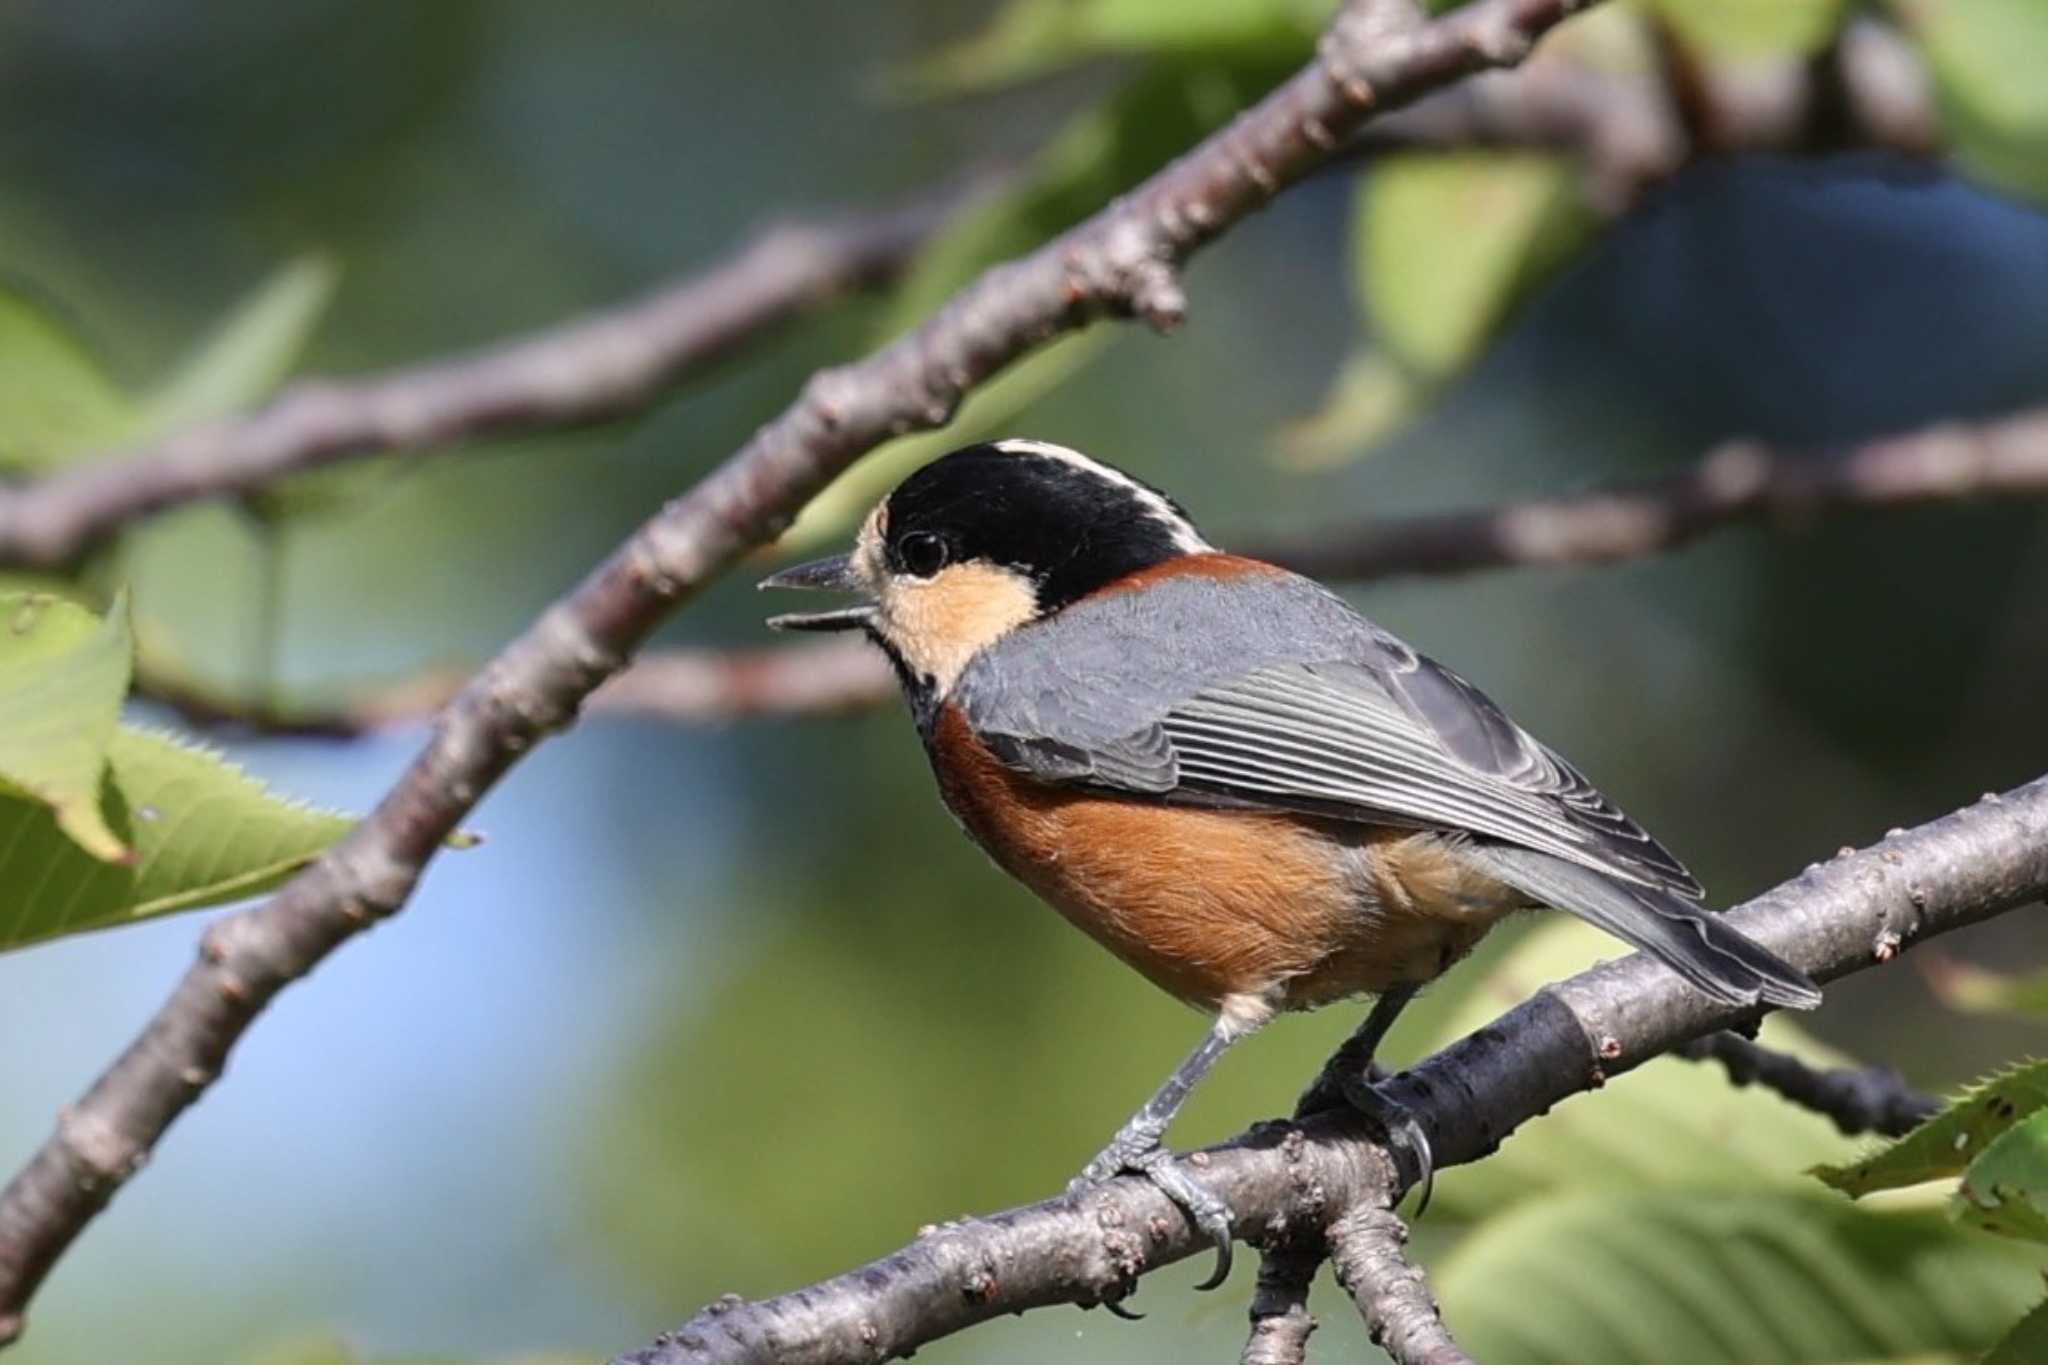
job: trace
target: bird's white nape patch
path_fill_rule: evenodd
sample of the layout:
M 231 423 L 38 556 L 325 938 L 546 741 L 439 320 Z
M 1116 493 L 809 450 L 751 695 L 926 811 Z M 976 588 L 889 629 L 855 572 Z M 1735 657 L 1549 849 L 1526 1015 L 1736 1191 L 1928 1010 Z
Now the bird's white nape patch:
M 1106 465 L 1078 451 L 1048 442 L 1025 438 L 1007 438 L 990 443 L 992 448 L 1006 453 L 1035 456 L 1055 460 L 1086 471 L 1098 478 L 1132 494 L 1151 516 L 1167 527 L 1177 549 L 1189 554 L 1214 553 L 1216 548 L 1206 541 L 1186 517 L 1163 495 L 1121 471 Z

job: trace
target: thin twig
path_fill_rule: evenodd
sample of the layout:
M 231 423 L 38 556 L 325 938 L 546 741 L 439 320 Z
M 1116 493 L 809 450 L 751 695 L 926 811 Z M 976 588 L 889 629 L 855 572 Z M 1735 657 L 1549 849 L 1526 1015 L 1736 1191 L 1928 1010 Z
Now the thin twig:
M 586 698 L 582 714 L 652 717 L 679 723 L 718 724 L 758 715 L 785 717 L 826 716 L 864 709 L 896 696 L 897 684 L 883 656 L 859 639 L 814 644 L 730 650 L 683 648 L 649 651 Z M 461 690 L 468 676 L 458 669 L 434 669 L 398 683 L 366 689 L 340 703 L 254 704 L 176 673 L 148 668 L 146 661 L 137 668 L 134 695 L 172 711 L 189 724 L 209 730 L 292 738 L 349 738 L 426 721 Z
M 582 700 L 615 671 L 664 619 L 752 548 L 773 538 L 843 468 L 888 437 L 946 422 L 966 392 L 1054 336 L 1108 316 L 1132 316 L 1169 329 L 1186 313 L 1179 268 L 1193 253 L 1309 171 L 1370 115 L 1484 68 L 1521 61 L 1537 38 L 1589 0 L 1479 0 L 1418 26 L 1409 0 L 1351 0 L 1321 40 L 1315 60 L 1213 136 L 1111 205 L 1027 256 L 988 271 L 921 325 L 866 360 L 813 375 L 799 400 L 690 491 L 668 504 L 487 666 L 441 713 L 430 741 L 375 809 L 331 851 L 260 906 L 215 921 L 195 962 L 142 1033 L 60 1120 L 53 1134 L 0 1194 L 0 1342 L 18 1333 L 28 1300 L 61 1254 L 220 1072 L 233 1045 L 270 1000 L 356 933 L 400 909 L 456 824 L 533 743 L 571 723 Z
M 1354 157 L 1411 149 L 1440 151 L 1476 147 L 1530 149 L 1570 154 L 1580 166 L 1591 207 L 1612 217 L 1638 204 L 1644 193 L 1704 155 L 1755 152 L 1824 154 L 1876 149 L 1911 158 L 1929 157 L 1941 148 L 1941 125 L 1932 82 L 1909 39 L 1884 22 L 1861 15 L 1844 26 L 1834 46 L 1812 60 L 1764 59 L 1716 63 L 1666 47 L 1667 62 L 1623 69 L 1595 63 L 1565 45 L 1548 49 L 1516 71 L 1485 74 L 1369 125 L 1351 145 Z
M 1561 498 L 1522 501 L 1484 510 L 1388 519 L 1327 528 L 1289 540 L 1250 544 L 1246 552 L 1321 578 L 1357 581 L 1517 567 L 1590 565 L 1669 552 L 1711 532 L 1754 522 L 1800 527 L 1827 513 L 1906 508 L 1978 499 L 2048 498 L 2048 408 L 1973 424 L 1947 424 L 1869 441 L 1832 455 L 1803 457 L 1744 442 L 1729 443 L 1678 475 Z M 839 712 L 888 701 L 896 690 L 879 654 L 836 643 L 829 647 L 659 653 L 641 660 L 593 696 L 586 710 L 642 715 L 693 723 L 760 714 L 801 715 Z M 144 667 L 138 670 L 137 693 L 171 707 L 193 724 L 271 734 L 341 737 L 425 719 L 452 694 L 460 678 L 442 671 L 364 695 L 336 707 L 259 705 Z
M 1389 1207 L 1362 1204 L 1337 1219 L 1329 1231 L 1330 1256 L 1338 1281 L 1352 1297 L 1366 1323 L 1370 1339 L 1400 1365 L 1475 1365 L 1471 1358 L 1451 1338 L 1422 1270 L 1405 1255 L 1409 1229 Z
M 1304 1365 L 1309 1340 L 1318 1325 L 1309 1308 L 1309 1296 L 1316 1272 L 1327 1255 L 1326 1244 L 1318 1237 L 1277 1242 L 1263 1250 L 1255 1291 L 1249 1307 L 1250 1326 L 1240 1365 Z
M 1491 509 L 1370 522 L 1263 545 L 1250 551 L 1319 578 L 1363 580 L 1407 574 L 1449 574 L 1501 567 L 1588 565 L 1669 552 L 1711 531 L 1757 520 L 1799 525 L 1830 511 L 1900 508 L 1981 498 L 2040 498 L 2048 495 L 2048 409 L 2036 409 L 1976 424 L 1950 423 L 1866 442 L 1830 456 L 1800 457 L 1747 441 L 1727 442 L 1696 465 L 1673 476 L 1569 497 L 1518 502 Z
M 1791 1101 L 1830 1118 L 1844 1135 L 1878 1134 L 1901 1137 L 1940 1109 L 1939 1100 L 1911 1088 L 1895 1070 L 1887 1067 L 1820 1069 L 1731 1032 L 1720 1032 L 1692 1041 L 1675 1054 L 1694 1061 L 1720 1061 L 1734 1085 L 1761 1084 Z
M 897 278 L 919 247 L 983 181 L 889 211 L 768 228 L 718 265 L 628 304 L 475 353 L 356 379 L 312 378 L 293 383 L 262 409 L 190 427 L 138 448 L 81 462 L 40 481 L 0 490 L 0 563 L 26 568 L 61 566 L 98 540 L 148 514 L 173 505 L 252 492 L 293 474 L 372 454 L 438 451 L 497 434 L 592 424 L 636 411 L 762 336 L 846 293 Z
M 1126 1291 L 1136 1276 L 1208 1249 L 1207 1240 L 1146 1180 L 1126 1177 L 1098 1187 L 1077 1203 L 1062 1196 L 1019 1210 L 954 1224 L 878 1261 L 802 1290 L 758 1302 L 726 1299 L 645 1348 L 620 1356 L 617 1365 L 778 1365 L 787 1361 L 881 1360 L 901 1355 L 981 1320 L 1054 1303 L 1092 1304 Z M 1425 1128 L 1440 1167 L 1479 1160 L 1526 1121 L 1690 1040 L 1744 1023 L 1755 1014 L 1717 1003 L 1654 960 L 1636 953 L 1547 987 L 1505 1015 L 1382 1084 L 1382 1093 L 1411 1112 Z M 1890 962 L 1908 946 L 2026 905 L 2048 892 L 2048 776 L 1807 871 L 1727 914 L 1737 927 L 1823 982 Z M 1187 1158 L 1233 1210 L 1236 1235 L 1261 1241 L 1312 1236 L 1331 1219 L 1360 1208 L 1391 1208 L 1403 1189 L 1394 1165 L 1351 1119 L 1336 1111 L 1297 1124 L 1262 1124 L 1235 1140 Z

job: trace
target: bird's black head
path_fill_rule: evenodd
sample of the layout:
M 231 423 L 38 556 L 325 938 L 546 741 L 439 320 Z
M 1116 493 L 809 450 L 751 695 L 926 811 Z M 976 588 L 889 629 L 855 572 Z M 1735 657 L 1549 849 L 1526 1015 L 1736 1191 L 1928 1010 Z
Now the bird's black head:
M 911 683 L 943 696 L 968 659 L 1003 635 L 1140 569 L 1183 555 L 1211 551 L 1183 510 L 1157 489 L 1075 451 L 1034 440 L 1004 440 L 966 447 L 934 461 L 906 479 L 869 515 L 852 554 L 784 571 L 762 586 L 832 588 L 866 593 L 872 601 L 841 611 L 776 618 L 775 624 L 798 629 L 866 629 L 888 650 Z
M 1120 471 L 1066 448 L 1029 440 L 1006 440 L 964 447 L 922 468 L 891 492 L 876 514 L 884 563 L 889 572 L 929 578 L 948 565 L 980 562 L 1016 573 L 1030 582 L 1038 614 L 1049 614 L 1106 583 L 1169 558 L 1209 549 L 1183 510 L 1166 495 Z

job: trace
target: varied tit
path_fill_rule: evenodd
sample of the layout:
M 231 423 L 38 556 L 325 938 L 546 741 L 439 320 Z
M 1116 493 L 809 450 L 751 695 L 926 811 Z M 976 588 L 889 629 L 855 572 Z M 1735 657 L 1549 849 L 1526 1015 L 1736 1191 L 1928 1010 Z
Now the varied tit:
M 1169 497 L 1110 466 L 1052 444 L 1010 439 L 959 449 L 912 474 L 867 517 L 852 553 L 784 570 L 760 586 L 849 591 L 865 599 L 841 610 L 773 618 L 782 630 L 863 630 L 894 663 L 947 807 L 992 860 L 1156 985 L 1215 1017 L 1207 1036 L 1078 1177 L 1076 1190 L 1128 1171 L 1148 1175 L 1218 1244 L 1217 1284 L 1229 1266 L 1230 1211 L 1161 1149 L 1160 1139 L 1181 1102 L 1227 1047 L 1283 1012 L 1371 993 L 1377 1002 L 1342 1055 L 1354 1063 L 1330 1088 L 1368 1113 L 1429 1173 L 1421 1126 L 1371 1088 L 1370 1054 L 1404 1004 L 1511 912 L 1539 906 L 1569 911 L 1652 955 L 1725 1004 L 1812 1007 L 1821 998 L 1813 982 L 1704 908 L 1702 889 L 1686 868 L 1563 759 L 1520 728 L 1474 686 L 1364 618 L 1319 584 L 1267 563 L 1217 551 Z

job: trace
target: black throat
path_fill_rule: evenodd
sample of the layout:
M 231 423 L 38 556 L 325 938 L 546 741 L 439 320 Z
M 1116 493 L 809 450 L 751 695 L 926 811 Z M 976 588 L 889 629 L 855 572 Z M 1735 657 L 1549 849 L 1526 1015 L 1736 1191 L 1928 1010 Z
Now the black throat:
M 936 720 L 939 706 L 936 679 L 929 674 L 919 673 L 909 665 L 898 650 L 878 631 L 871 626 L 864 629 L 867 636 L 885 654 L 897 678 L 920 735 L 929 741 Z

